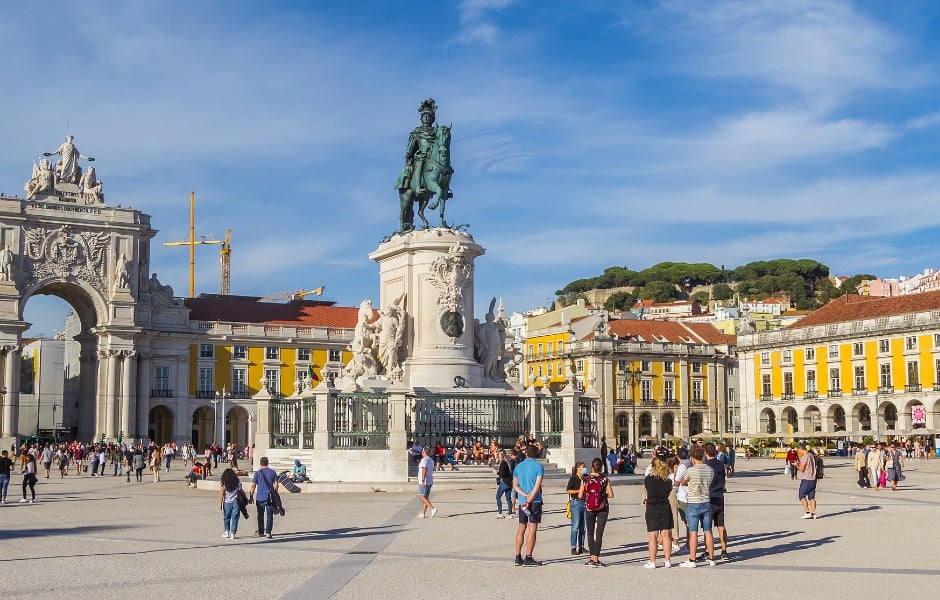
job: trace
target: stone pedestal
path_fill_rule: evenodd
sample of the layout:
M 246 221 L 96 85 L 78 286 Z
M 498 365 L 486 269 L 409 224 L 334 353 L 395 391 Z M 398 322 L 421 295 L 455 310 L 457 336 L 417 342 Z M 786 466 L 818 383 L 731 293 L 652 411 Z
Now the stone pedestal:
M 439 228 L 411 232 L 393 237 L 379 246 L 369 257 L 379 263 L 380 271 L 380 306 L 385 307 L 405 294 L 404 309 L 405 334 L 402 355 L 409 357 L 403 362 L 404 375 L 403 384 L 412 389 L 451 389 L 455 387 L 455 378 L 460 376 L 468 387 L 482 387 L 482 368 L 474 358 L 474 322 L 473 285 L 474 259 L 484 253 L 484 248 L 476 243 L 468 233 Z

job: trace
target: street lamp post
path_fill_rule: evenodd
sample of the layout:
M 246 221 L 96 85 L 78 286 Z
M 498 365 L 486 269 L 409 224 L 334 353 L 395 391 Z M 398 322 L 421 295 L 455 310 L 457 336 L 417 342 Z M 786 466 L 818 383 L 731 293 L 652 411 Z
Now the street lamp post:
M 639 448 L 637 415 L 635 386 L 639 383 L 641 371 L 639 368 L 629 367 L 624 371 L 624 374 L 630 390 L 632 418 L 632 442 L 635 448 Z
M 226 390 L 224 386 L 221 392 L 216 391 L 216 398 L 211 401 L 214 406 L 221 402 L 221 428 L 222 430 L 221 435 L 223 446 L 225 443 L 225 404 Z M 219 441 L 215 438 L 218 429 L 214 427 L 214 442 L 216 445 Z M 216 420 L 219 420 L 218 412 L 215 413 Z

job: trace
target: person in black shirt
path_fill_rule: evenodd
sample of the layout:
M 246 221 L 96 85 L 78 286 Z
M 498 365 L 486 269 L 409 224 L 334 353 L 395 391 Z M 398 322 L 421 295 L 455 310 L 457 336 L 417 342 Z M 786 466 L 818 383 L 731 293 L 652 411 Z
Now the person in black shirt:
M 6 500 L 9 483 L 13 466 L 12 460 L 9 458 L 7 450 L 3 450 L 0 454 L 0 503 L 6 504 Z
M 672 538 L 671 533 L 674 524 L 673 513 L 669 503 L 669 497 L 672 490 L 672 482 L 669 478 L 669 469 L 665 461 L 655 457 L 652 462 L 652 472 L 644 478 L 645 497 L 644 502 L 646 507 L 645 516 L 648 534 L 649 561 L 643 567 L 651 569 L 656 568 L 656 556 L 659 543 L 663 546 L 666 569 L 671 567 Z
M 713 526 L 717 527 L 721 551 L 720 559 L 728 560 L 727 547 L 727 532 L 725 526 L 724 498 L 726 486 L 726 472 L 724 463 L 717 458 L 717 449 L 714 443 L 706 443 L 705 448 L 705 463 L 715 472 L 709 490 Z
M 584 554 L 584 546 L 586 530 L 586 518 L 585 503 L 583 499 L 579 498 L 579 493 L 583 477 L 589 474 L 585 462 L 578 462 L 572 469 L 566 489 L 569 498 L 571 519 L 570 542 L 572 556 Z

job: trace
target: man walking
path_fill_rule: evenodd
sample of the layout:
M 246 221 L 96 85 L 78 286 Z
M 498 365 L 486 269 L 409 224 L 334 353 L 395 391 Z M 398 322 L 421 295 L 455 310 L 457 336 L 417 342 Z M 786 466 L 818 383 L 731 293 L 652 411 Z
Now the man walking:
M 724 497 L 726 489 L 726 474 L 724 461 L 716 456 L 716 445 L 708 442 L 705 447 L 706 464 L 713 470 L 714 474 L 709 490 L 712 520 L 713 526 L 717 527 L 721 551 L 720 559 L 728 560 L 727 549 L 727 532 L 725 526 Z
M 796 466 L 800 483 L 798 497 L 803 507 L 804 511 L 803 519 L 816 519 L 816 463 L 814 455 L 809 451 L 805 442 L 801 442 L 797 450 L 799 458 Z
M 519 502 L 518 525 L 515 541 L 515 566 L 542 566 L 542 562 L 534 560 L 533 555 L 537 534 L 537 529 L 542 517 L 542 497 L 541 490 L 544 473 L 544 468 L 536 459 L 538 451 L 534 445 L 527 445 L 525 451 L 527 458 L 517 465 L 513 473 L 513 490 L 518 494 Z M 526 554 L 524 560 L 521 553 L 524 542 L 526 547 Z
M 277 490 L 278 486 L 277 475 L 274 470 L 268 467 L 268 457 L 264 456 L 259 459 L 260 468 L 254 473 L 248 499 L 255 501 L 257 510 L 257 536 L 266 536 L 268 540 L 272 538 L 273 521 L 273 505 L 270 501 L 271 492 Z
M 50 445 L 47 443 L 43 448 L 41 455 L 41 461 L 43 465 L 44 473 L 44 478 L 49 479 L 52 461 L 53 459 L 54 453 Z
M 430 509 L 430 516 L 434 517 L 438 511 L 431 503 L 429 499 L 430 493 L 433 483 L 434 460 L 431 456 L 431 450 L 429 446 L 424 446 L 421 451 L 421 459 L 418 466 L 418 489 L 419 499 L 422 504 L 422 509 L 418 516 L 420 518 L 425 518 L 427 510 Z

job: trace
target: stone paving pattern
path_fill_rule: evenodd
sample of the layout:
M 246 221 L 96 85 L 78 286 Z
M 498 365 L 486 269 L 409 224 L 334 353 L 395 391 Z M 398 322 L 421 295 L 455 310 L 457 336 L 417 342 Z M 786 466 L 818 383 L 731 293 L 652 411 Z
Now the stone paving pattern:
M 826 479 L 820 482 L 818 520 L 806 522 L 796 499 L 796 483 L 782 474 L 783 462 L 761 459 L 739 462 L 738 476 L 730 479 L 726 506 L 731 561 L 697 569 L 646 570 L 646 536 L 639 485 L 617 485 L 602 556 L 606 569 L 583 567 L 586 557 L 570 557 L 563 482 L 552 481 L 546 495 L 546 513 L 535 554 L 546 566 L 525 568 L 512 565 L 515 520 L 496 520 L 492 488 L 440 492 L 431 496 L 441 513 L 434 519 L 417 519 L 418 505 L 413 493 L 284 494 L 288 516 L 276 519 L 274 540 L 254 538 L 255 517 L 240 520 L 237 540 L 224 540 L 216 494 L 187 488 L 180 479 L 186 470 L 177 466 L 158 483 L 128 483 L 117 477 L 38 480 L 36 505 L 18 504 L 21 477 L 14 475 L 7 506 L 0 506 L 0 598 L 96 598 L 160 597 L 179 598 L 438 598 L 581 598 L 589 585 L 592 597 L 861 598 L 922 593 L 940 580 L 935 538 L 940 531 L 940 460 L 910 462 L 899 492 L 858 490 L 849 460 L 829 458 Z

